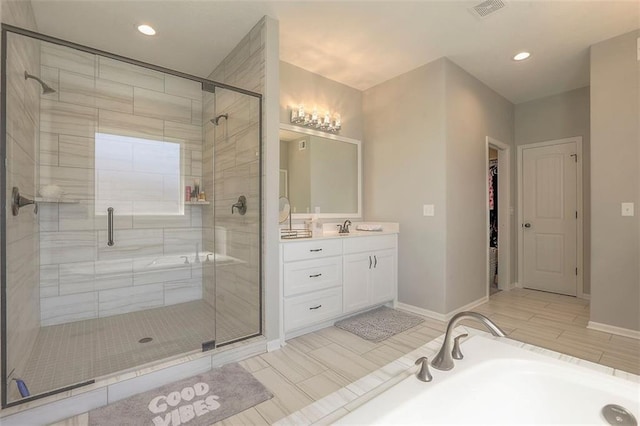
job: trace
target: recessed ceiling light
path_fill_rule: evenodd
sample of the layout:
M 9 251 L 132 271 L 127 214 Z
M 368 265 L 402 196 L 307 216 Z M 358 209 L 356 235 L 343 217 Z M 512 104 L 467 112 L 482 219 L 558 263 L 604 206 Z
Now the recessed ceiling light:
M 142 33 L 143 34 L 150 36 L 155 35 L 156 33 L 155 29 L 149 25 L 145 24 L 144 24 L 137 26 L 138 31 Z
M 515 55 L 514 54 L 513 60 L 517 61 L 521 61 L 529 58 L 531 54 L 528 52 L 525 51 L 518 53 Z

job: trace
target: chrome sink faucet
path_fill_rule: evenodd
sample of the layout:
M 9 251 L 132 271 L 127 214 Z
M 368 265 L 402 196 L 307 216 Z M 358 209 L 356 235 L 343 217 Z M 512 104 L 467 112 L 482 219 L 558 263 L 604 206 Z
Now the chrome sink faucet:
M 349 233 L 349 227 L 352 223 L 351 221 L 347 219 L 343 224 L 344 225 L 337 225 L 339 234 L 342 234 Z
M 444 341 L 440 350 L 431 363 L 432 367 L 437 369 L 446 371 L 451 370 L 454 366 L 452 346 L 453 339 L 452 336 L 452 331 L 459 321 L 466 319 L 474 319 L 485 325 L 492 335 L 500 337 L 505 337 L 506 335 L 502 329 L 485 316 L 476 312 L 466 311 L 454 315 L 448 323 L 445 336 Z M 458 347 L 457 349 L 456 358 L 461 358 Z

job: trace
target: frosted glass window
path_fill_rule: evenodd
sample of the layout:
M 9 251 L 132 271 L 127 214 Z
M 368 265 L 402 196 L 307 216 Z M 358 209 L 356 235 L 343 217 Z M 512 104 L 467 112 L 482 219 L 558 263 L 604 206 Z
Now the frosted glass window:
M 117 215 L 184 215 L 184 207 L 181 194 L 180 155 L 180 144 L 169 142 L 100 133 L 95 134 L 95 214 L 106 215 L 107 207 L 113 207 Z

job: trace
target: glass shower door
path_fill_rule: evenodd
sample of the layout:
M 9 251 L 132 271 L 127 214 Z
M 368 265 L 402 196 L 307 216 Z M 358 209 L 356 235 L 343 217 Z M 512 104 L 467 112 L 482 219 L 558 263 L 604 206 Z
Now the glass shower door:
M 215 278 L 216 336 L 219 345 L 262 333 L 261 296 L 261 145 L 260 140 L 261 100 L 257 97 L 222 88 L 215 88 L 215 116 L 219 123 L 213 125 L 213 154 L 215 215 L 214 244 L 217 256 Z

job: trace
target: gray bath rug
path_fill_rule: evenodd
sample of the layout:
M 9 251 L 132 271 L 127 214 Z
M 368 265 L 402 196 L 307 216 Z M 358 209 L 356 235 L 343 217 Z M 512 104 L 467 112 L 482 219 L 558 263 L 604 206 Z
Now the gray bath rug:
M 179 381 L 139 394 L 89 412 L 89 425 L 96 426 L 136 426 L 141 425 L 162 426 L 200 426 L 211 425 L 273 397 L 271 393 L 255 378 L 237 363 L 232 363 L 197 376 Z
M 339 321 L 334 325 L 337 327 L 352 333 L 362 338 L 376 343 L 384 340 L 394 335 L 402 332 L 423 322 L 425 320 L 420 317 L 383 306 L 382 307 Z

